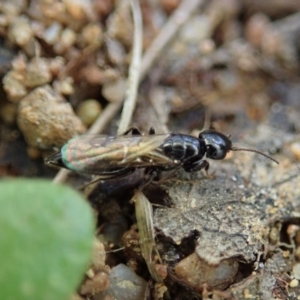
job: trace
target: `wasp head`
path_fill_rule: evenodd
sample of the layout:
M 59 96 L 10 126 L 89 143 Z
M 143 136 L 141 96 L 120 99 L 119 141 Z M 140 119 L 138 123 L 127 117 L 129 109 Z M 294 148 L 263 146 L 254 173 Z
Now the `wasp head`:
M 206 157 L 212 159 L 219 160 L 224 159 L 226 155 L 232 148 L 232 143 L 230 139 L 225 135 L 221 133 L 214 130 L 205 130 L 199 134 L 199 139 L 201 139 L 204 141 L 206 148 Z

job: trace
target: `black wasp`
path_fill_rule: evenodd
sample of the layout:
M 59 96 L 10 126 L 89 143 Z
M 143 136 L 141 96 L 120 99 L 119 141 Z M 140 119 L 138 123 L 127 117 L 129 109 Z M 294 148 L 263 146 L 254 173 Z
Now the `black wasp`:
M 66 168 L 81 173 L 99 175 L 99 179 L 105 180 L 125 176 L 135 171 L 136 168 L 146 168 L 149 174 L 159 171 L 173 170 L 181 167 L 187 172 L 196 172 L 202 169 L 206 171 L 209 169 L 209 162 L 203 157 L 216 160 L 223 160 L 229 151 L 248 151 L 255 152 L 266 157 L 278 164 L 276 160 L 265 154 L 256 150 L 233 147 L 230 138 L 219 132 L 214 130 L 206 130 L 200 133 L 198 138 L 190 135 L 176 133 L 162 134 L 155 134 L 154 128 L 151 128 L 148 135 L 142 135 L 138 129 L 134 127 L 127 130 L 123 135 L 115 136 L 98 135 L 93 137 L 86 135 L 75 137 L 62 147 L 61 151 L 46 159 L 47 164 Z

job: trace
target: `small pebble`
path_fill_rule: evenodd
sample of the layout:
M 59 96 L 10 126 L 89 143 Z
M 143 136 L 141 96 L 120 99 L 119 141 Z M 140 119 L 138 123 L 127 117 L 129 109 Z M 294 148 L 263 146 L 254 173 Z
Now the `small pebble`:
M 260 13 L 257 13 L 252 16 L 249 20 L 246 25 L 245 32 L 246 30 L 246 36 L 250 43 L 257 47 L 260 47 L 266 29 L 270 22 L 269 18 L 264 14 Z
M 27 93 L 27 90 L 24 84 L 25 75 L 24 72 L 19 72 L 16 70 L 11 70 L 4 76 L 3 81 L 3 87 L 6 93 L 9 100 L 16 103 L 20 101 Z
M 19 16 L 14 19 L 14 20 L 10 25 L 8 31 L 8 37 L 11 42 L 21 47 L 27 44 L 29 41 L 33 36 L 33 31 L 32 29 L 28 18 L 24 16 Z
M 103 85 L 102 91 L 102 95 L 110 102 L 118 102 L 122 100 L 125 94 L 126 86 L 126 80 L 122 78 L 112 82 L 109 82 Z
M 71 29 L 69 28 L 67 28 L 63 30 L 61 34 L 60 41 L 62 48 L 67 49 L 74 45 L 75 42 L 77 37 L 75 32 Z
M 297 279 L 293 279 L 289 284 L 291 288 L 292 287 L 293 288 L 298 286 L 299 285 L 299 281 Z
M 55 92 L 49 85 L 46 85 L 41 87 L 36 88 L 20 101 L 18 112 L 17 121 L 19 128 L 23 134 L 29 146 L 35 147 L 39 149 L 51 149 L 55 146 L 60 147 L 67 141 L 74 136 L 85 132 L 85 127 L 80 120 L 75 114 L 70 104 L 60 95 Z
M 90 126 L 98 117 L 101 113 L 102 112 L 102 108 L 100 104 L 97 100 L 93 99 L 89 99 L 80 103 L 76 111 L 77 115 L 86 126 Z
M 30 158 L 33 159 L 37 159 L 41 157 L 41 153 L 42 154 L 40 150 L 34 147 L 28 147 L 27 149 L 27 153 Z
M 28 64 L 27 66 L 25 82 L 24 81 L 25 86 L 31 88 L 35 87 L 49 83 L 52 79 L 52 75 L 50 71 L 49 64 L 48 60 L 45 58 L 33 58 Z
M 58 93 L 66 96 L 71 95 L 74 93 L 74 85 L 73 78 L 71 77 L 66 77 L 61 79 L 53 81 L 53 87 Z
M 293 267 L 293 274 L 295 278 L 296 279 L 300 279 L 300 263 L 296 263 Z
M 80 288 L 80 293 L 84 295 L 89 295 L 91 296 L 97 293 L 102 292 L 107 290 L 110 284 L 108 272 L 99 272 L 92 278 L 88 279 L 84 282 Z
M 223 289 L 227 287 L 234 281 L 239 265 L 237 259 L 229 259 L 223 260 L 220 264 L 216 265 L 211 265 L 207 264 L 204 260 L 200 259 L 196 253 L 194 253 L 181 260 L 174 268 L 175 274 L 186 284 L 192 288 L 195 289 L 201 290 L 204 284 L 209 288 Z
M 297 160 L 300 160 L 300 142 L 295 142 L 290 145 L 290 149 L 293 154 Z
M 125 61 L 125 54 L 126 54 L 124 46 L 123 47 L 122 43 L 115 39 L 111 38 L 106 38 L 105 40 L 105 44 L 107 51 L 107 53 L 108 57 L 112 64 L 117 65 L 123 65 Z
M 147 287 L 147 283 L 144 279 L 140 277 L 133 271 L 127 266 L 123 264 L 119 264 L 110 271 L 109 277 L 110 285 L 108 289 L 104 292 L 99 293 L 95 295 L 93 299 L 96 300 L 114 299 L 123 300 L 137 300 L 144 299 L 145 294 Z
M 43 33 L 43 38 L 47 44 L 48 43 L 49 45 L 53 45 L 58 42 L 62 30 L 62 26 L 61 24 L 57 22 L 53 22 L 48 28 L 47 27 Z
M 97 45 L 101 45 L 104 37 L 103 32 L 103 30 L 100 24 L 87 24 L 82 30 L 81 41 L 84 46 L 88 46 L 92 45 L 96 46 Z

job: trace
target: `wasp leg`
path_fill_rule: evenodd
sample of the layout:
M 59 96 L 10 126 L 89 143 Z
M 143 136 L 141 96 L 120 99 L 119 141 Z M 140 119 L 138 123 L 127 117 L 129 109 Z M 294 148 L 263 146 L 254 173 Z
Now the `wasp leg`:
M 119 169 L 111 170 L 106 172 L 100 173 L 102 174 L 97 174 L 97 176 L 99 179 L 100 180 L 107 180 L 122 177 L 126 176 L 134 172 L 135 170 L 135 168 L 121 168 L 123 169 Z
M 127 135 L 131 132 L 132 135 L 142 135 L 142 134 L 138 128 L 134 126 L 133 126 L 129 128 L 121 135 Z
M 149 134 L 150 135 L 154 135 L 155 134 L 155 130 L 154 127 L 150 127 Z
M 83 190 L 84 189 L 88 186 L 102 180 L 107 180 L 119 178 L 124 177 L 134 172 L 135 170 L 135 168 L 125 168 L 121 169 L 118 169 L 105 172 L 101 174 L 95 176 L 95 179 L 86 184 L 83 185 L 79 187 L 79 190 Z
M 116 169 L 105 171 L 100 173 L 100 172 L 96 174 L 97 179 L 95 180 L 108 180 L 123 177 L 128 175 L 134 172 L 135 170 L 135 168 L 119 168 L 121 169 Z
M 147 185 L 151 183 L 157 175 L 158 175 L 159 171 L 157 168 L 153 168 L 153 167 L 151 168 L 146 168 L 145 173 L 147 177 L 138 188 L 139 191 L 143 191 L 141 190 Z
M 179 166 L 175 166 L 170 167 L 149 167 L 145 169 L 145 174 L 147 177 L 140 187 L 139 190 L 143 189 L 144 187 L 153 181 L 154 181 L 155 177 L 156 177 L 161 174 L 162 171 L 171 171 L 172 174 L 181 167 Z M 169 178 L 169 176 L 164 176 L 166 177 L 162 179 L 164 180 Z M 155 183 L 159 183 L 160 181 L 161 180 L 156 181 L 155 179 Z
M 210 163 L 205 160 L 201 160 L 193 164 L 187 164 L 183 166 L 183 167 L 186 172 L 197 172 L 203 169 L 204 169 L 205 172 L 207 177 L 211 179 L 213 179 L 215 178 L 214 175 L 208 173 L 209 166 L 211 166 L 208 164 Z
M 205 160 L 201 160 L 193 163 L 186 163 L 183 167 L 186 172 L 197 172 L 201 170 L 202 169 L 204 169 L 207 174 L 209 167 L 209 163 Z
M 141 131 L 138 128 L 134 126 L 133 126 L 129 128 L 121 135 L 128 135 L 130 133 L 133 135 L 142 135 Z M 150 126 L 149 135 L 153 135 L 155 134 L 155 130 L 152 126 L 151 128 Z

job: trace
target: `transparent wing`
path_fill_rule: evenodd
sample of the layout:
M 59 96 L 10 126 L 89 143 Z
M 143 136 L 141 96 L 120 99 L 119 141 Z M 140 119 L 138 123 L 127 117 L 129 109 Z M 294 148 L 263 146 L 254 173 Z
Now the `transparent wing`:
M 66 166 L 70 169 L 79 172 L 98 174 L 102 171 L 111 170 L 130 167 L 131 168 L 153 166 L 172 166 L 174 161 L 164 155 L 160 147 L 169 135 L 165 134 L 164 135 L 132 136 L 90 136 L 86 135 L 73 138 L 61 149 L 62 159 Z

